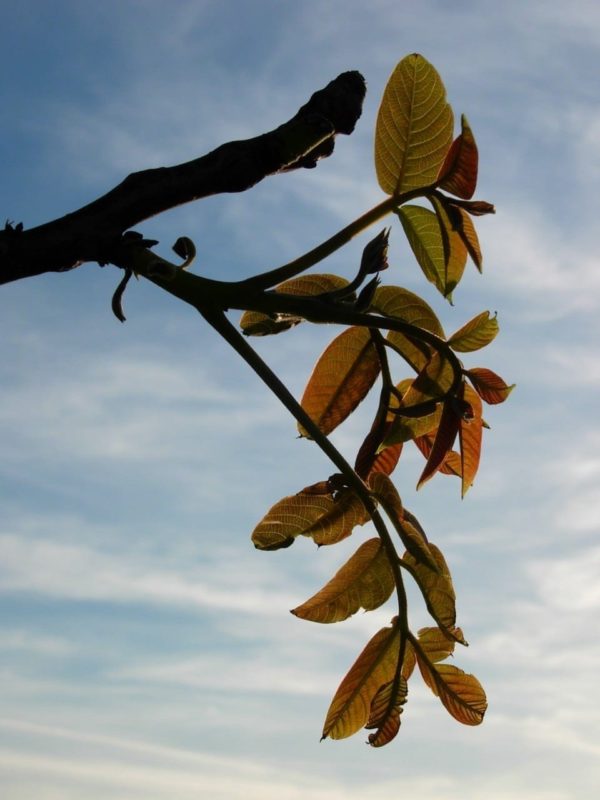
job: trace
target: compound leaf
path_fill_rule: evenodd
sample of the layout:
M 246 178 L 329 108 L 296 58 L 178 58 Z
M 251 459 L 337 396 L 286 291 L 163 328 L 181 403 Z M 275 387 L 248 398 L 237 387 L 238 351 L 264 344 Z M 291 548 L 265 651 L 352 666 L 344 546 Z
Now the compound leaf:
M 452 142 L 453 124 L 453 112 L 446 99 L 445 88 L 438 73 L 427 60 L 418 54 L 412 54 L 401 60 L 390 77 L 384 92 L 378 114 L 375 135 L 375 165 L 379 185 L 386 194 L 393 195 L 433 184 Z
M 360 609 L 371 610 L 379 607 L 389 598 L 394 588 L 394 576 L 381 541 L 377 537 L 364 542 L 328 583 L 315 595 L 291 612 L 297 616 L 310 622 L 331 623 L 345 620 Z

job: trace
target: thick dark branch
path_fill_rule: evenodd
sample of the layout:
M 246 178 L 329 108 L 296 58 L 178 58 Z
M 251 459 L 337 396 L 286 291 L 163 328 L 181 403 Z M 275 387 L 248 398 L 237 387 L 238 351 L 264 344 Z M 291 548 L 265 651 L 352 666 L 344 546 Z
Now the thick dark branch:
M 292 119 L 272 131 L 248 140 L 230 142 L 195 160 L 171 167 L 152 169 L 132 174 L 110 192 L 78 210 L 52 222 L 24 231 L 8 228 L 0 232 L 0 284 L 46 272 L 69 270 L 86 261 L 108 262 L 112 249 L 126 230 L 157 214 L 179 205 L 218 193 L 245 191 L 269 175 L 298 168 L 313 168 L 319 159 L 330 155 L 333 151 L 335 134 L 350 134 L 361 113 L 366 84 L 359 72 L 346 72 L 314 94 Z

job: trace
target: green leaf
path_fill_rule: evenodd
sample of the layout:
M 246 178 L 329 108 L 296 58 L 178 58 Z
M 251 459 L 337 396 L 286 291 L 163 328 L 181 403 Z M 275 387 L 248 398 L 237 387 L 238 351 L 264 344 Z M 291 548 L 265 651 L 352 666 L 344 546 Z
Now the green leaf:
M 453 334 L 448 340 L 448 344 L 457 352 L 470 352 L 475 351 L 484 347 L 494 340 L 499 331 L 499 327 L 496 316 L 490 317 L 490 311 L 484 311 L 469 321 Z
M 380 286 L 376 291 L 371 307 L 371 311 L 397 319 L 428 331 L 444 339 L 445 334 L 441 324 L 431 307 L 421 297 L 406 289 L 393 286 Z M 431 349 L 423 343 L 417 343 L 403 334 L 391 330 L 387 336 L 388 341 L 394 346 L 411 367 L 417 371 L 421 370 L 430 359 Z
M 409 204 L 401 207 L 396 212 L 400 220 L 414 255 L 427 280 L 434 284 L 439 291 L 444 294 L 445 283 L 444 278 L 446 265 L 443 239 L 439 221 L 435 213 L 423 207 Z
M 394 588 L 394 576 L 381 541 L 376 537 L 363 543 L 352 556 L 320 591 L 304 603 L 291 612 L 302 619 L 323 623 L 331 623 L 344 620 L 358 611 L 361 607 L 365 610 L 372 610 L 382 605 L 390 596 Z
M 338 276 L 330 274 L 311 274 L 288 280 L 276 287 L 275 291 L 284 294 L 289 294 L 301 296 L 313 296 L 340 289 L 350 284 L 347 280 Z M 281 314 L 270 316 L 264 313 L 255 311 L 245 311 L 240 318 L 240 326 L 244 334 L 248 336 L 262 336 L 280 333 L 302 322 L 301 318 L 293 315 Z
M 453 124 L 453 112 L 446 99 L 445 88 L 437 71 L 420 54 L 413 54 L 406 57 L 397 65 L 388 82 L 383 95 L 377 119 L 375 135 L 375 165 L 379 185 L 386 194 L 395 195 L 433 184 L 452 142 Z
M 316 364 L 302 397 L 301 405 L 324 434 L 328 434 L 350 415 L 364 398 L 374 383 L 380 371 L 380 362 L 368 328 L 351 326 L 334 339 L 321 356 Z M 298 425 L 300 435 L 311 438 L 303 426 Z
M 351 490 L 341 490 L 335 499 L 332 494 L 316 494 L 312 492 L 301 492 L 284 498 L 273 506 L 255 528 L 252 534 L 252 542 L 258 550 L 273 550 L 290 546 L 298 535 L 311 537 L 318 545 L 333 544 L 349 536 L 356 525 L 363 525 L 370 518 L 360 499 Z
M 444 273 L 439 277 L 442 286 L 441 293 L 451 302 L 452 300 L 452 292 L 461 280 L 467 262 L 468 250 L 461 233 L 462 225 L 462 218 L 451 205 L 441 201 L 438 197 L 433 196 L 431 200 L 440 225 L 444 250 L 444 258 L 445 262 Z
M 379 689 L 385 684 L 393 680 L 399 657 L 401 635 L 397 621 L 393 619 L 392 626 L 381 629 L 368 643 L 342 681 L 332 701 L 326 716 L 322 738 L 342 739 L 354 734 L 368 722 L 372 702 Z

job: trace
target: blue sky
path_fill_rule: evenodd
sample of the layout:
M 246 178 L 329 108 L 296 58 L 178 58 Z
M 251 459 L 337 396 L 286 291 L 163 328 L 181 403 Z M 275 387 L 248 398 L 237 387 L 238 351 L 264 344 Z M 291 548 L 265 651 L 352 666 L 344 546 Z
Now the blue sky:
M 394 476 L 404 500 L 447 555 L 457 587 L 459 619 L 472 646 L 456 662 L 482 679 L 491 705 L 481 728 L 462 728 L 415 679 L 400 735 L 381 752 L 365 747 L 362 733 L 347 741 L 318 743 L 324 714 L 340 679 L 368 639 L 394 612 L 387 607 L 334 626 L 310 625 L 287 613 L 321 586 L 367 535 L 319 551 L 307 540 L 277 554 L 254 551 L 248 535 L 271 504 L 332 472 L 316 448 L 295 438 L 295 426 L 257 381 L 190 311 L 141 280 L 126 291 L 126 325 L 111 317 L 110 298 L 120 275 L 96 265 L 5 286 L 0 290 L 0 475 L 0 789 L 5 800 L 238 800 L 382 800 L 403 795 L 418 800 L 573 800 L 592 797 L 600 782 L 599 614 L 600 608 L 600 427 L 597 414 L 600 383 L 600 273 L 596 244 L 600 161 L 600 9 L 595 2 L 357 2 L 38 2 L 2 3 L 2 215 L 31 227 L 75 209 L 109 189 L 131 171 L 188 160 L 228 140 L 253 136 L 286 121 L 312 92 L 346 69 L 360 69 L 369 87 L 362 119 L 351 137 L 339 137 L 334 156 L 312 171 L 269 179 L 247 194 L 216 197 L 169 212 L 138 227 L 166 254 L 178 235 L 195 239 L 201 274 L 234 279 L 286 262 L 334 232 L 381 199 L 372 164 L 372 134 L 378 102 L 390 72 L 404 54 L 419 51 L 438 67 L 456 113 L 466 112 L 480 147 L 479 197 L 496 203 L 497 215 L 479 221 L 485 275 L 469 270 L 450 309 L 424 281 L 395 225 L 386 280 L 419 292 L 433 305 L 449 332 L 485 308 L 499 313 L 502 334 L 485 352 L 470 357 L 519 385 L 507 404 L 488 410 L 489 430 L 477 483 L 463 502 L 456 482 L 441 476 L 415 494 L 421 457 L 409 452 Z M 303 328 L 257 344 L 298 394 L 331 331 Z M 368 233 L 326 262 L 325 270 L 351 277 Z M 361 409 L 334 438 L 351 455 L 370 411 Z M 427 622 L 413 596 L 414 628 Z

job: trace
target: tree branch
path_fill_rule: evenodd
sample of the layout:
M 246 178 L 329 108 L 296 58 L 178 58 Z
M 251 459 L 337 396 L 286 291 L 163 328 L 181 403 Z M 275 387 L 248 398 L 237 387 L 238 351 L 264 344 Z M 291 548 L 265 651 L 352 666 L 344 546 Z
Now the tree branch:
M 332 155 L 336 135 L 351 133 L 361 113 L 366 84 L 359 72 L 344 72 L 321 90 L 316 92 L 294 117 L 274 130 L 251 139 L 227 143 L 208 154 L 183 164 L 133 173 L 108 193 L 82 208 L 59 219 L 28 230 L 7 226 L 0 234 L 0 284 L 47 272 L 70 270 L 87 261 L 109 262 L 111 251 L 126 230 L 155 215 L 182 204 L 218 193 L 245 191 L 269 175 L 300 168 L 313 168 L 319 159 Z

